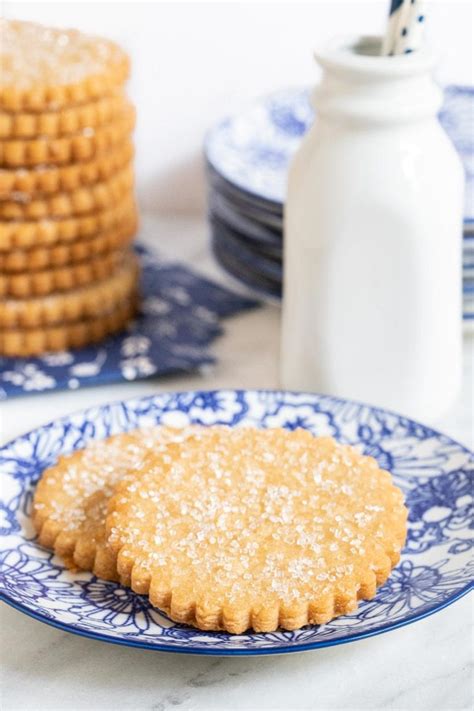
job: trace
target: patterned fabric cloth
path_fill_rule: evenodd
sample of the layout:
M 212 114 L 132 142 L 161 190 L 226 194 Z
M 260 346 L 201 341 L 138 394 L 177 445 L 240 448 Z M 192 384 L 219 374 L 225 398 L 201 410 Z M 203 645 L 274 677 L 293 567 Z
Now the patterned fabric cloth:
M 125 380 L 133 380 L 174 373 L 193 371 L 215 361 L 208 348 L 213 340 L 223 332 L 219 320 L 255 306 L 257 302 L 240 296 L 198 275 L 182 264 L 161 261 L 155 254 L 138 247 L 142 262 L 141 288 L 143 299 L 139 316 L 127 330 L 99 344 L 81 349 L 49 354 L 35 358 L 0 358 L 0 400 L 19 395 L 58 389 L 75 389 L 85 386 L 102 384 Z

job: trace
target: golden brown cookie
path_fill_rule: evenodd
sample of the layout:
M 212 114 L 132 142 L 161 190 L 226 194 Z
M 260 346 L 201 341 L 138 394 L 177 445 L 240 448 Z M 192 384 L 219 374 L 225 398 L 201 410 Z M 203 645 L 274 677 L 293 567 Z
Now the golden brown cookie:
M 173 620 L 205 629 L 241 633 L 247 630 L 272 631 L 280 627 L 291 630 L 310 624 L 321 624 L 357 608 L 358 600 L 371 598 L 399 559 L 406 534 L 406 512 L 401 491 L 394 486 L 389 473 L 380 469 L 374 459 L 360 455 L 354 448 L 339 445 L 331 438 L 316 438 L 306 431 L 265 430 L 213 427 L 205 435 L 195 434 L 187 439 L 166 458 L 151 452 L 132 480 L 120 481 L 109 504 L 107 523 L 108 544 L 117 556 L 117 569 L 121 580 L 139 594 L 149 594 L 152 605 L 166 612 Z
M 129 299 L 114 305 L 111 310 L 79 321 L 24 329 L 0 329 L 0 354 L 5 356 L 18 357 L 26 357 L 37 356 L 47 352 L 61 351 L 73 348 L 80 348 L 100 341 L 112 334 L 123 329 L 135 315 L 137 307 L 137 299 L 132 294 Z
M 67 565 L 91 571 L 103 578 L 117 580 L 116 558 L 107 545 L 105 533 L 105 521 L 108 501 L 117 483 L 142 463 L 143 459 L 153 449 L 157 457 L 164 453 L 170 442 L 178 441 L 182 436 L 181 431 L 163 427 L 155 427 L 113 436 L 103 441 L 92 441 L 86 448 L 60 458 L 57 463 L 43 473 L 35 492 L 33 506 L 33 522 L 38 533 L 40 544 L 53 549 L 65 558 Z
M 0 139 L 19 139 L 43 137 L 53 138 L 82 132 L 86 129 L 95 128 L 112 122 L 124 109 L 127 102 L 122 91 L 118 91 L 113 94 L 89 103 L 65 108 L 55 111 L 36 113 L 12 113 L 0 112 Z
M 65 30 L 50 28 L 34 23 L 0 19 L 0 110 L 11 112 L 35 111 L 40 112 L 58 110 L 65 106 L 86 103 L 112 93 L 123 84 L 129 74 L 129 61 L 127 55 L 113 42 L 97 37 L 87 35 L 75 30 Z
M 128 164 L 133 159 L 133 147 L 131 142 L 128 138 L 121 143 L 114 146 L 107 152 L 96 157 L 89 161 L 62 166 L 37 166 L 32 168 L 0 169 L 0 199 L 9 199 L 13 193 L 26 194 L 29 198 L 41 197 L 48 194 L 75 190 L 107 179 Z
M 115 251 L 98 256 L 92 259 L 74 264 L 51 269 L 13 274 L 0 274 L 0 298 L 9 297 L 24 299 L 77 289 L 97 281 L 107 279 L 124 261 L 124 253 Z
M 0 301 L 0 328 L 5 329 L 18 329 L 39 328 L 56 324 L 63 325 L 70 322 L 74 322 L 90 319 L 113 310 L 116 305 L 124 302 L 136 292 L 139 271 L 137 258 L 129 252 L 122 263 L 108 278 L 80 288 L 63 293 L 52 294 L 47 296 L 21 299 L 6 298 Z
M 13 200 L 0 200 L 0 220 L 37 220 L 51 218 L 60 218 L 84 214 L 109 208 L 121 200 L 123 195 L 130 192 L 133 186 L 133 167 L 129 165 L 105 181 L 69 192 L 58 193 L 48 197 L 31 199 L 23 194 L 16 194 Z
M 135 234 L 137 227 L 137 219 L 134 215 L 130 220 L 114 229 L 91 237 L 49 247 L 41 247 L 24 250 L 15 249 L 9 252 L 0 252 L 0 278 L 23 272 L 31 272 L 49 270 L 64 266 L 68 266 L 87 261 L 114 251 L 120 251 L 127 247 Z
M 136 213 L 136 207 L 131 194 L 123 199 L 120 203 L 107 209 L 86 215 L 66 218 L 25 221 L 0 222 L 0 251 L 10 251 L 16 249 L 28 249 L 41 246 L 51 246 L 60 243 L 67 243 L 113 229 L 130 220 Z
M 86 128 L 75 134 L 54 138 L 45 138 L 0 140 L 0 165 L 4 167 L 29 167 L 39 165 L 63 165 L 75 162 L 87 161 L 125 141 L 133 130 L 135 119 L 135 113 L 133 108 L 129 103 L 110 123 L 94 128 Z

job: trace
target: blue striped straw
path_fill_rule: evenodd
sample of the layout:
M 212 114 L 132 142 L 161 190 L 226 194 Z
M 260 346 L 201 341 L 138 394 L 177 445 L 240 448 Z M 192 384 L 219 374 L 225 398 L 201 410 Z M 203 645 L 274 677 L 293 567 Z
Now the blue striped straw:
M 424 11 L 424 3 L 420 0 L 391 0 L 390 13 L 386 32 L 382 46 L 382 55 L 398 55 L 412 52 L 419 48 L 421 44 L 425 18 Z

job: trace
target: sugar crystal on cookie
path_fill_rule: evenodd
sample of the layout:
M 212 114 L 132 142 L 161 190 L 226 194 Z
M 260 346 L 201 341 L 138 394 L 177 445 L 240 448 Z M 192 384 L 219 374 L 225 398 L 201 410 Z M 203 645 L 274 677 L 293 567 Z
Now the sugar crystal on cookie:
M 152 602 L 164 608 L 172 618 L 201 626 L 209 604 L 220 611 L 212 626 L 240 632 L 250 626 L 260 630 L 267 624 L 257 610 L 270 608 L 280 610 L 270 624 L 272 629 L 279 625 L 294 628 L 295 618 L 285 610 L 298 607 L 298 620 L 320 621 L 323 614 L 317 606 L 328 594 L 333 596 L 333 609 L 328 618 L 354 608 L 358 596 L 373 595 L 376 583 L 385 579 L 396 561 L 404 538 L 406 513 L 400 491 L 393 486 L 389 475 L 378 468 L 375 461 L 328 438 L 315 438 L 306 431 L 235 429 L 212 427 L 196 433 L 168 454 L 173 461 L 166 463 L 151 452 L 132 482 L 122 482 L 111 502 L 108 520 L 109 544 L 118 554 L 118 572 L 141 592 L 149 589 Z M 240 610 L 239 622 L 226 619 L 225 609 Z M 368 516 L 364 507 L 371 505 L 382 508 Z M 181 609 L 182 599 L 187 599 L 186 613 Z

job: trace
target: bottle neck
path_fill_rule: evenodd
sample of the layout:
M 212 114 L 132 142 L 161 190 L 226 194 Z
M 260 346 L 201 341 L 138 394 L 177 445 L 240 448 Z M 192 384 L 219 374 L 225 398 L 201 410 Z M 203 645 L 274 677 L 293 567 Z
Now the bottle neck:
M 346 121 L 359 124 L 387 124 L 408 123 L 434 117 L 441 106 L 442 92 L 432 79 L 433 56 L 429 52 L 422 50 L 398 57 L 379 56 L 380 38 L 362 38 L 340 43 L 317 54 L 316 59 L 323 69 L 322 81 L 315 91 L 313 101 L 319 117 L 333 121 Z

